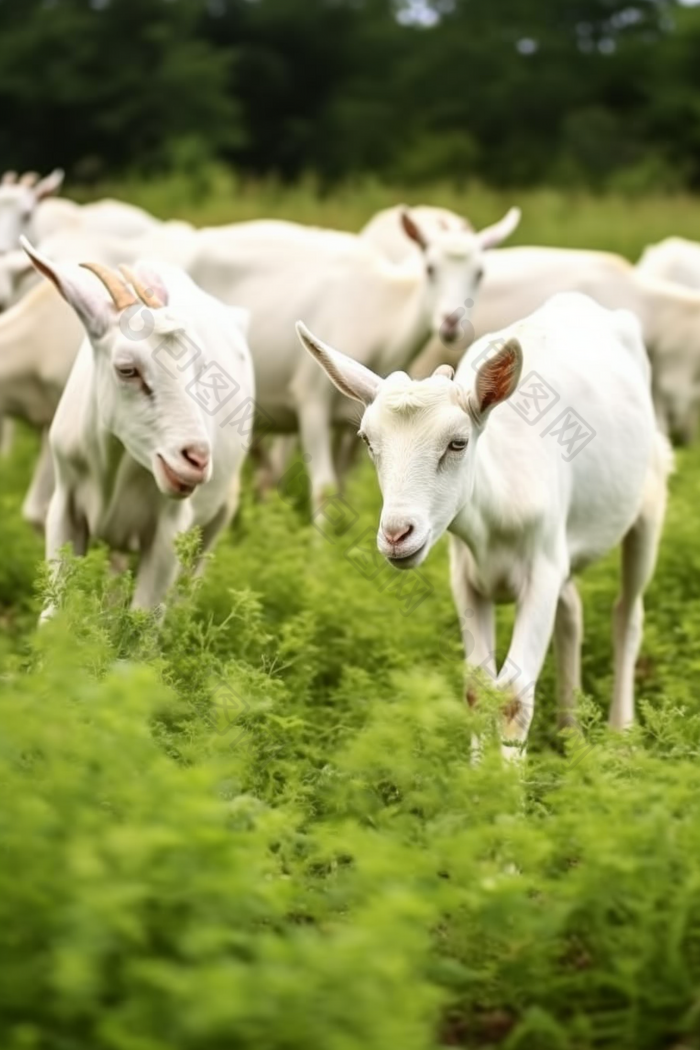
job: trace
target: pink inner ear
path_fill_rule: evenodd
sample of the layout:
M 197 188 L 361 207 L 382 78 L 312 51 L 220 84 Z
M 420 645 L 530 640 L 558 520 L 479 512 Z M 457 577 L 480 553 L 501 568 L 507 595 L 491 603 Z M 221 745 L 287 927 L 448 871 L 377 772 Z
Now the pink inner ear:
M 479 374 L 479 382 L 478 387 L 480 410 L 484 412 L 494 405 L 506 399 L 512 391 L 513 374 L 517 366 L 517 354 L 510 348 L 504 347 L 497 357 L 483 368 Z
M 401 216 L 401 221 L 403 229 L 407 236 L 423 249 L 428 245 L 420 229 L 407 211 L 402 211 Z

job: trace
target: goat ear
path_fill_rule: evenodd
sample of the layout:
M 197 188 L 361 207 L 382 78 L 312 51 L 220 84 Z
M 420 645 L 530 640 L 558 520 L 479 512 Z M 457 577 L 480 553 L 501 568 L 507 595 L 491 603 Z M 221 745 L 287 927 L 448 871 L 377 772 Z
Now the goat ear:
M 523 356 L 521 344 L 517 339 L 511 338 L 489 359 L 478 370 L 474 389 L 468 399 L 469 410 L 477 425 L 483 425 L 490 411 L 499 404 L 508 399 L 516 390 L 520 379 L 523 363 Z
M 365 366 L 346 355 L 332 348 L 317 338 L 299 321 L 296 325 L 296 331 L 303 345 L 325 371 L 336 387 L 345 395 L 360 402 L 366 406 L 374 400 L 382 382 L 381 378 Z
M 95 277 L 79 271 L 73 273 L 59 266 L 37 251 L 25 237 L 20 237 L 20 244 L 39 273 L 51 281 L 65 300 L 74 308 L 90 337 L 99 338 L 104 335 L 114 315 L 114 310 L 111 303 L 106 297 L 103 289 Z
M 34 194 L 37 200 L 41 200 L 49 196 L 55 195 L 61 187 L 65 176 L 63 169 L 56 169 L 39 181 L 33 189 Z
M 497 246 L 510 236 L 518 226 L 521 218 L 521 210 L 517 207 L 512 207 L 501 220 L 496 223 L 481 230 L 477 235 L 481 248 L 486 250 Z
M 404 206 L 400 212 L 400 220 L 405 234 L 424 251 L 428 248 L 428 241 L 425 235 L 419 226 L 412 217 L 409 209 Z

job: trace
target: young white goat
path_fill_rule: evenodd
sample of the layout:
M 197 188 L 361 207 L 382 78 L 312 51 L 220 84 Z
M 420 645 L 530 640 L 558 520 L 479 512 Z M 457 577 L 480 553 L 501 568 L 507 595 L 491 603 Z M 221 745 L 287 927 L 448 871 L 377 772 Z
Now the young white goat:
M 481 277 L 480 292 L 483 287 L 483 274 L 489 272 L 489 261 L 494 256 L 491 250 L 485 257 L 482 249 L 495 247 L 509 236 L 520 224 L 521 210 L 513 206 L 500 221 L 478 232 L 466 219 L 447 209 L 424 205 L 419 205 L 411 208 L 411 215 L 428 239 L 439 237 L 447 231 L 459 231 L 471 233 L 475 251 L 481 260 L 479 268 Z M 398 264 L 416 255 L 418 249 L 416 243 L 407 236 L 398 219 L 402 206 L 385 209 L 377 213 L 360 232 L 360 236 L 374 245 L 385 257 Z M 423 349 L 415 358 L 408 371 L 413 378 L 423 378 L 433 372 L 435 353 L 443 360 L 441 348 L 445 345 L 447 354 L 452 349 L 456 363 L 464 349 L 459 350 L 460 339 L 446 345 L 439 334 L 434 334 Z M 460 315 L 467 315 L 473 309 L 473 296 L 471 302 L 465 300 Z
M 451 581 L 455 602 L 463 625 L 468 665 L 486 671 L 504 692 L 503 739 L 506 745 L 524 745 L 532 715 L 535 687 L 553 632 L 558 663 L 558 697 L 561 716 L 570 716 L 576 690 L 580 688 L 581 605 L 572 574 L 622 541 L 622 586 L 614 617 L 615 684 L 609 722 L 616 728 L 628 727 L 634 716 L 634 668 L 642 633 L 642 594 L 652 574 L 664 514 L 670 455 L 666 440 L 657 431 L 650 392 L 650 369 L 637 321 L 625 311 L 607 311 L 582 294 L 557 295 L 533 315 L 475 344 L 456 371 L 442 365 L 431 378 L 416 382 L 400 371 L 385 379 L 316 339 L 301 323 L 297 328 L 303 343 L 341 392 L 365 405 L 360 431 L 374 461 L 384 501 L 377 539 L 378 550 L 398 569 L 418 567 L 444 531 L 450 531 Z M 499 672 L 495 663 L 494 601 L 516 600 L 516 620 L 507 658 Z M 477 699 L 473 679 L 466 694 L 470 703 Z M 543 383 L 549 392 L 542 405 Z
M 241 310 L 231 310 L 201 291 L 182 271 L 159 264 L 138 263 L 133 273 L 123 268 L 132 289 L 118 275 L 97 264 L 84 264 L 84 271 L 56 265 L 23 242 L 37 269 L 53 282 L 81 320 L 88 336 L 81 346 L 49 432 L 56 479 L 46 524 L 46 557 L 54 565 L 61 546 L 70 543 L 78 554 L 84 553 L 90 537 L 102 539 L 115 550 L 130 550 L 136 542 L 141 556 L 132 605 L 145 609 L 160 604 L 178 572 L 173 540 L 179 533 L 200 525 L 205 552 L 237 508 L 240 472 L 250 439 L 249 428 L 242 429 L 254 396 L 254 381 Z M 224 381 L 230 402 L 222 419 L 216 392 Z

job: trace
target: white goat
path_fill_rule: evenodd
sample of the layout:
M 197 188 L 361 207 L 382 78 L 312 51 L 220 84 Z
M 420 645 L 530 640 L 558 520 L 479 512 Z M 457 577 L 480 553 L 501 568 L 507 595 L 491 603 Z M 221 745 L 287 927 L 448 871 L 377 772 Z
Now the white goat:
M 506 239 L 519 226 L 521 211 L 516 207 L 511 208 L 499 222 L 477 233 L 466 219 L 447 209 L 423 205 L 411 209 L 411 215 L 429 238 L 440 235 L 443 231 L 463 230 L 472 233 L 476 246 L 478 240 L 485 239 L 485 244 L 494 247 Z M 399 221 L 401 206 L 386 209 L 377 213 L 360 232 L 360 236 L 369 241 L 391 261 L 398 263 L 415 256 L 418 249 L 414 241 L 406 236 Z M 434 335 L 423 350 L 415 358 L 409 370 L 412 377 L 423 378 L 432 371 L 435 354 L 439 355 L 442 342 L 439 335 Z M 474 305 L 473 300 L 464 304 L 463 314 L 467 315 Z M 458 343 L 452 342 L 453 350 L 457 350 Z M 496 240 L 490 243 L 495 232 Z
M 97 264 L 82 264 L 92 273 L 54 264 L 24 241 L 23 245 L 42 274 L 51 279 L 83 323 L 88 336 L 79 351 L 49 433 L 57 481 L 46 521 L 46 557 L 54 566 L 61 546 L 69 543 L 82 555 L 90 537 L 102 539 L 115 550 L 130 550 L 136 541 L 141 556 L 133 601 L 134 608 L 151 608 L 162 601 L 179 568 L 173 543 L 178 534 L 196 525 L 202 528 L 203 551 L 207 550 L 235 511 L 238 501 L 240 473 L 250 439 L 247 407 L 254 399 L 254 380 L 241 311 L 232 311 L 200 290 L 180 269 L 140 262 L 133 273 L 123 268 L 134 292 L 116 274 Z M 215 417 L 219 402 L 214 393 L 223 381 L 228 388 L 227 418 Z M 49 606 L 41 618 L 54 612 Z
M 504 692 L 503 737 L 506 744 L 524 744 L 531 720 L 535 685 L 554 631 L 559 677 L 560 714 L 570 717 L 576 689 L 580 688 L 581 605 L 572 574 L 622 541 L 622 587 L 614 617 L 615 685 L 609 721 L 614 728 L 628 727 L 634 717 L 634 667 L 642 635 L 642 594 L 652 574 L 664 515 L 670 451 L 656 427 L 650 393 L 650 370 L 638 323 L 628 312 L 607 312 L 584 295 L 559 295 L 531 316 L 473 346 L 454 376 L 450 366 L 441 366 L 431 378 L 416 382 L 400 371 L 385 379 L 323 343 L 299 323 L 298 332 L 306 348 L 342 392 L 365 406 L 360 429 L 375 464 L 384 501 L 377 540 L 379 551 L 398 569 L 417 567 L 446 529 L 451 533 L 451 582 L 464 633 L 468 664 L 487 672 Z M 495 664 L 494 601 L 516 600 L 517 612 L 508 657 L 498 673 Z M 551 391 L 547 407 L 534 403 L 540 381 Z M 476 700 L 473 677 L 466 698 Z
M 448 244 L 451 236 L 459 236 L 463 252 L 470 243 L 475 279 L 475 292 L 483 276 L 484 268 L 484 253 L 498 246 L 512 234 L 520 223 L 521 210 L 514 206 L 496 223 L 477 231 L 463 218 L 445 209 L 428 206 L 419 206 L 409 209 L 402 205 L 378 212 L 361 231 L 359 235 L 393 263 L 400 264 L 411 258 L 415 258 L 431 244 L 444 242 Z M 410 226 L 406 221 L 407 215 L 411 221 Z
M 294 320 L 303 313 L 327 339 L 341 344 L 360 361 L 383 372 L 405 367 L 422 347 L 432 329 L 448 344 L 457 336 L 465 301 L 477 295 L 483 252 L 475 247 L 475 234 L 462 231 L 444 231 L 429 240 L 407 210 L 397 219 L 422 252 L 399 267 L 390 263 L 367 241 L 355 235 L 282 223 L 246 223 L 230 228 L 200 230 L 187 270 L 195 281 L 224 301 L 239 304 L 251 311 L 250 345 L 255 365 L 259 412 L 271 432 L 299 432 L 310 472 L 313 503 L 317 506 L 338 483 L 331 450 L 332 426 L 353 422 L 353 414 L 301 350 L 294 334 Z
M 700 244 L 680 237 L 670 237 L 658 243 L 646 247 L 637 264 L 637 270 L 648 277 L 677 283 L 693 289 L 700 289 Z

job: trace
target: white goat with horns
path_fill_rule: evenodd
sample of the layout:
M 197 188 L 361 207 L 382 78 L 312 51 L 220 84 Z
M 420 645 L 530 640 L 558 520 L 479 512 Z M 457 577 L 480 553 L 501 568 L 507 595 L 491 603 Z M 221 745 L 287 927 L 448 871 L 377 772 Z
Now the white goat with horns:
M 416 382 L 400 371 L 385 379 L 318 340 L 300 323 L 297 328 L 302 342 L 341 392 L 365 405 L 360 430 L 374 461 L 384 500 L 377 541 L 380 552 L 398 569 L 418 567 L 441 535 L 449 529 L 453 596 L 463 624 L 468 666 L 488 673 L 505 695 L 502 732 L 506 755 L 525 743 L 533 711 L 534 689 L 553 633 L 558 664 L 559 708 L 563 719 L 570 719 L 575 693 L 580 687 L 581 604 L 572 574 L 622 541 L 622 586 L 614 617 L 615 685 L 609 722 L 618 729 L 628 726 L 634 718 L 634 667 L 641 640 L 643 616 L 642 594 L 652 573 L 664 514 L 670 453 L 666 439 L 657 431 L 650 390 L 650 369 L 637 320 L 625 311 L 608 311 L 579 293 L 558 295 L 529 317 L 473 345 L 454 376 L 451 366 L 440 366 L 430 378 Z M 496 670 L 493 602 L 514 599 L 518 607 L 506 663 Z M 536 416 L 530 383 L 544 381 L 550 391 L 549 403 Z M 467 700 L 477 701 L 476 677 L 469 679 Z
M 161 602 L 177 574 L 178 564 L 173 541 L 178 534 L 199 525 L 205 552 L 228 522 L 237 507 L 241 470 L 250 439 L 254 382 L 242 311 L 230 309 L 200 290 L 185 273 L 173 267 L 139 262 L 132 271 L 122 267 L 128 284 L 105 266 L 84 262 L 82 270 L 56 265 L 23 241 L 23 246 L 39 271 L 53 282 L 81 320 L 89 337 L 82 343 L 49 433 L 56 480 L 46 523 L 46 557 L 56 568 L 59 549 L 69 543 L 79 555 L 84 553 L 90 536 L 101 539 L 114 549 L 126 551 L 137 545 L 140 555 L 133 607 L 150 608 Z M 232 393 L 225 419 L 216 418 L 210 409 L 213 378 L 227 382 Z M 54 611 L 50 606 L 41 614 L 44 619 Z

